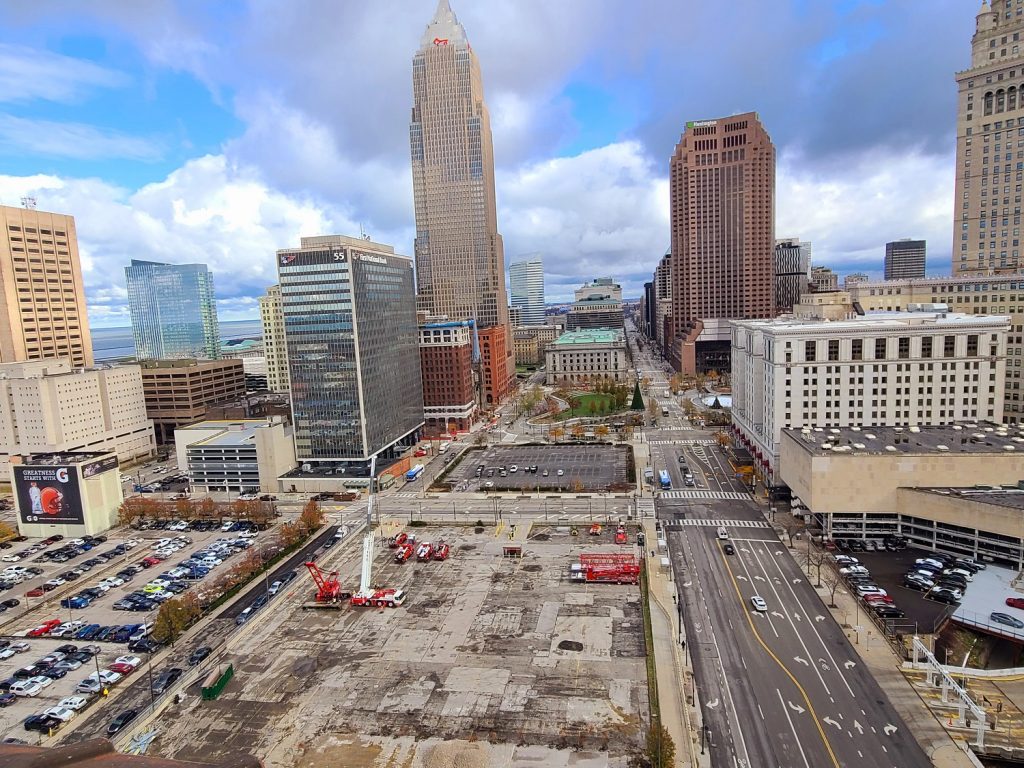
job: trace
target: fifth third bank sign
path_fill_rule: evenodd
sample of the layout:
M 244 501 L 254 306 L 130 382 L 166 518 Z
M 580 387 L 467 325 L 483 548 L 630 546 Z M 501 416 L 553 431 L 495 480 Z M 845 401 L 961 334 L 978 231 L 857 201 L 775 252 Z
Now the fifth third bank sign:
M 74 467 L 58 466 L 14 466 L 14 473 L 21 521 L 25 523 L 46 524 L 84 524 L 84 516 L 76 471 Z

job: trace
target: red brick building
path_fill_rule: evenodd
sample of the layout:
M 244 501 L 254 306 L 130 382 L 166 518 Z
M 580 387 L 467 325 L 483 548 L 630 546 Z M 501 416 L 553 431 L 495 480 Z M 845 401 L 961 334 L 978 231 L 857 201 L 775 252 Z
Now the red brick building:
M 509 396 L 514 382 L 514 367 L 510 372 L 511 342 L 505 325 L 497 325 L 479 331 L 481 392 L 482 406 L 486 408 L 495 408 Z
M 419 344 L 424 406 L 424 436 L 436 437 L 454 430 L 467 432 L 478 410 L 473 373 L 473 327 L 468 321 L 442 321 L 421 323 Z

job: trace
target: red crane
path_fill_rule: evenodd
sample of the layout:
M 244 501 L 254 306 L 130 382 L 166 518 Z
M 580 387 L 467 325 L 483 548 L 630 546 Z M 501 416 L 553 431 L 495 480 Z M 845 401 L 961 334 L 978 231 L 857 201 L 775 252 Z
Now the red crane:
M 326 575 L 314 562 L 306 562 L 305 565 L 309 571 L 317 587 L 315 599 L 317 603 L 332 603 L 348 597 L 348 594 L 342 594 L 338 572 L 333 571 Z

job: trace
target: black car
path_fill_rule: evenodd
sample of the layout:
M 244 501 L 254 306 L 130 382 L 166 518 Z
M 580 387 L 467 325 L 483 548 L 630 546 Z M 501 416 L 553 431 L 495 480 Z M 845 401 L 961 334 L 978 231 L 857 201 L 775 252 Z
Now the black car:
M 60 679 L 66 676 L 68 672 L 68 670 L 64 668 L 54 666 L 46 670 L 43 675 L 53 680 Z
M 24 721 L 24 728 L 28 731 L 36 731 L 43 734 L 47 734 L 54 730 L 58 729 L 63 723 L 60 719 L 52 716 L 41 714 L 37 714 L 31 716 Z
M 843 552 L 850 551 L 849 543 L 844 539 L 840 538 L 834 538 L 833 542 L 838 550 Z
M 879 617 L 884 619 L 897 618 L 902 618 L 906 616 L 905 612 L 897 608 L 890 606 L 879 606 L 874 609 L 875 614 Z
M 126 709 L 116 716 L 109 724 L 107 730 L 107 735 L 114 735 L 118 733 L 137 717 L 138 713 L 135 709 Z
M 734 547 L 731 543 L 727 543 L 723 545 L 723 552 L 728 555 L 732 555 L 736 552 Z
M 65 654 L 65 655 L 74 653 L 78 651 L 78 647 L 72 644 L 65 644 L 56 648 L 55 651 L 60 652 Z
M 147 638 L 143 638 L 130 642 L 127 647 L 130 651 L 139 652 L 152 653 L 159 649 L 160 646 Z
M 0 694 L 0 707 L 6 707 L 14 703 L 17 699 L 17 695 L 7 692 Z
M 202 646 L 195 649 L 189 658 L 187 662 L 189 666 L 194 666 L 200 663 L 204 660 L 211 654 L 212 650 L 209 646 Z
M 960 603 L 960 600 L 955 597 L 954 595 L 947 592 L 939 592 L 933 591 L 928 595 L 932 600 L 950 605 L 956 605 Z
M 152 690 L 154 694 L 161 694 L 167 690 L 175 681 L 181 677 L 183 670 L 179 668 L 173 668 L 163 671 L 152 684 Z

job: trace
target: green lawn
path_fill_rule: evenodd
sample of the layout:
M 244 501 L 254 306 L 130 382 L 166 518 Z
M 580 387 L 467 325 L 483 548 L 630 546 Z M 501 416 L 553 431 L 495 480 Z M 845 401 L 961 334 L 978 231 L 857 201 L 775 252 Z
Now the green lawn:
M 576 396 L 579 402 L 574 408 L 560 412 L 556 419 L 561 420 L 577 417 L 596 416 L 606 415 L 617 412 L 614 405 L 614 398 L 608 395 L 593 393 L 585 393 Z M 590 403 L 594 403 L 595 410 L 591 412 Z M 628 408 L 628 404 L 621 410 Z

